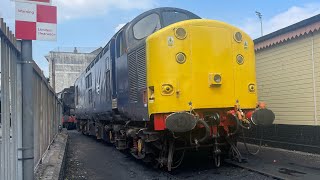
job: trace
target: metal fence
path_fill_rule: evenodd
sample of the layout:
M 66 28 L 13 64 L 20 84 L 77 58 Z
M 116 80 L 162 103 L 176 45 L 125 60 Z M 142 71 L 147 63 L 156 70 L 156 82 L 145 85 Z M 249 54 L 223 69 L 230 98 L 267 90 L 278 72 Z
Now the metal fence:
M 62 117 L 62 107 L 53 90 L 49 85 L 40 68 L 36 65 L 32 59 L 32 41 L 17 41 L 12 33 L 0 17 L 0 38 L 1 82 L 0 86 L 1 102 L 0 141 L 1 162 L 0 175 L 0 180 L 13 180 L 17 179 L 32 180 L 34 177 L 34 171 L 49 147 L 58 131 L 58 126 Z
M 33 71 L 34 69 L 33 78 L 33 92 L 34 102 L 33 100 L 34 106 L 34 155 L 35 169 L 40 162 L 41 164 L 41 159 L 47 150 L 49 146 L 52 142 L 55 136 L 58 132 L 58 127 L 61 122 L 62 116 L 62 107 L 55 93 L 48 83 L 46 78 L 43 75 L 39 67 L 34 64 Z

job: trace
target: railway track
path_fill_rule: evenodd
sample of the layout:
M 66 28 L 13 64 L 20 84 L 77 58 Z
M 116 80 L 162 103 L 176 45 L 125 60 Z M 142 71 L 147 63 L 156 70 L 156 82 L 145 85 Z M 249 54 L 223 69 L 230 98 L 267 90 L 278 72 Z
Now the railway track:
M 168 178 L 166 179 L 168 180 L 182 180 L 182 178 L 180 178 L 167 172 L 163 172 L 162 175 Z
M 226 163 L 233 166 L 248 170 L 252 172 L 258 173 L 262 175 L 270 177 L 274 179 L 283 180 L 287 178 L 285 178 L 280 176 L 272 173 L 266 172 L 257 168 L 250 167 L 245 165 L 245 163 L 240 163 L 230 160 L 225 160 L 227 161 L 223 161 Z
M 282 180 L 289 179 L 285 177 L 283 176 L 275 174 L 277 173 L 272 173 L 264 171 L 258 168 L 254 168 L 247 165 L 245 164 L 247 163 L 239 163 L 235 161 L 229 160 L 224 160 L 224 162 L 223 163 L 228 166 L 231 166 L 237 168 L 244 169 L 248 171 L 268 177 L 271 179 L 275 179 Z M 161 171 L 162 172 L 161 174 L 171 180 L 180 180 L 185 179 L 185 177 L 181 177 L 181 174 L 184 174 L 185 172 L 183 169 L 182 172 L 177 173 L 176 174 L 174 170 L 173 172 Z M 206 168 L 196 172 L 195 171 L 193 175 L 190 175 L 194 177 L 195 178 L 197 178 L 198 177 L 194 174 L 206 174 L 210 171 L 214 171 L 218 169 Z M 223 168 L 222 166 L 221 168 Z M 186 171 L 188 171 L 187 169 Z
M 190 169 L 183 170 L 179 169 L 177 173 L 176 171 L 169 172 L 161 170 L 159 170 L 161 173 L 162 177 L 166 177 L 169 180 L 179 180 L 186 179 L 186 177 L 194 179 L 201 178 L 197 175 L 203 174 L 201 175 L 207 174 L 211 172 L 211 173 L 215 171 L 219 171 L 220 168 L 214 168 L 210 168 L 206 167 L 205 168 L 201 170 L 195 171 L 192 173 L 185 176 L 182 175 L 184 174 L 190 170 Z M 282 180 L 287 179 L 287 178 L 261 170 L 257 168 L 252 168 L 245 165 L 247 163 L 238 163 L 234 161 L 230 160 L 225 160 L 223 163 L 227 166 L 221 167 L 222 168 L 229 167 L 233 167 L 239 169 L 243 169 L 253 173 L 262 175 L 263 176 L 268 177 L 271 179 L 275 179 Z M 216 172 L 212 174 L 220 174 Z

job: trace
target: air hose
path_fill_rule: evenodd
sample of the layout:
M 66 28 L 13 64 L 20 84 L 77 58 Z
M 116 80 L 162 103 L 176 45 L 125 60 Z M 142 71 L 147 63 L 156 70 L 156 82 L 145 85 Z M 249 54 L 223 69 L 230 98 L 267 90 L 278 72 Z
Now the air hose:
M 262 146 L 263 132 L 263 131 L 262 129 L 260 140 L 258 149 L 254 152 L 250 152 L 249 148 L 248 148 L 245 135 L 244 130 L 243 128 L 242 131 L 244 145 L 248 153 L 252 155 L 257 155 L 259 153 Z
M 263 132 L 262 130 L 262 132 L 259 144 L 259 146 L 256 152 L 250 152 L 249 148 L 248 148 L 245 135 L 244 130 L 244 129 L 248 129 L 247 130 L 251 128 L 252 126 L 250 122 L 248 127 L 242 125 L 242 124 L 238 118 L 239 117 L 235 116 L 234 117 L 236 120 L 237 126 L 236 130 L 232 133 L 229 134 L 229 136 L 231 136 L 237 134 L 239 130 L 239 127 L 242 127 L 242 132 L 244 145 L 248 153 L 252 155 L 257 155 L 259 153 L 262 146 Z
M 237 134 L 240 128 L 239 129 L 240 125 L 240 120 L 236 117 L 238 116 L 234 116 L 234 117 L 236 121 L 236 130 L 233 132 L 228 134 L 228 136 L 232 136 Z
M 203 120 L 198 119 L 197 122 L 197 124 L 202 124 L 204 126 L 205 130 L 206 131 L 204 136 L 199 139 L 197 139 L 197 142 L 205 142 L 210 136 L 210 128 L 208 124 Z M 192 133 L 190 130 L 190 143 L 193 144 L 192 141 Z
M 209 138 L 210 136 L 210 128 L 208 124 L 203 120 L 198 119 L 197 123 L 199 123 L 203 125 L 206 131 L 205 135 L 200 139 L 197 141 L 202 142 L 203 142 Z

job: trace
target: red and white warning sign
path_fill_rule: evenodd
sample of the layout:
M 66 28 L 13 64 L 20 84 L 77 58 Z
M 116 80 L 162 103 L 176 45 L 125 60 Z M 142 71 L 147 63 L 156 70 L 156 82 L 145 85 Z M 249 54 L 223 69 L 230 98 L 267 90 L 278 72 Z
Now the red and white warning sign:
M 37 4 L 27 3 L 16 2 L 16 19 L 15 23 L 16 27 L 16 35 L 17 39 L 30 40 L 56 41 L 57 37 L 57 8 L 54 6 L 50 6 Z
M 14 1 L 21 2 L 34 3 L 47 5 L 51 5 L 52 1 L 53 0 L 11 0 Z

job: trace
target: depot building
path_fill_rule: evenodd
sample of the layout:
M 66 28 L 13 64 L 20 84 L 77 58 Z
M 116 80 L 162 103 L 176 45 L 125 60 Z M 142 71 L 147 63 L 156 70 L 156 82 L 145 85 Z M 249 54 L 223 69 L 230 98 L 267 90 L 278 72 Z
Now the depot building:
M 285 147 L 290 149 L 320 152 L 320 30 L 320 14 L 254 40 L 255 44 L 256 62 L 256 69 L 258 88 L 259 101 L 265 101 L 270 109 L 272 109 L 276 115 L 275 125 L 274 125 L 263 130 L 258 128 L 252 132 L 255 136 L 254 140 L 258 140 L 262 135 L 265 144 L 275 146 Z

